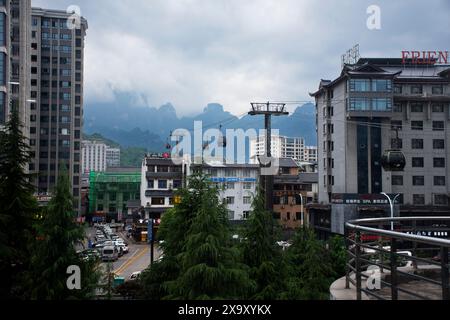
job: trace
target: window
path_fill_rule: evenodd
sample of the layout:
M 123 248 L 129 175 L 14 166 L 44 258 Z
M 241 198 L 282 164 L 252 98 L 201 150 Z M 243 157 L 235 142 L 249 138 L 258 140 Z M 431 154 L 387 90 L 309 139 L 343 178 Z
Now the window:
M 445 168 L 446 164 L 445 163 L 445 158 L 434 158 L 433 161 L 434 168 Z
M 411 121 L 411 130 L 419 130 L 419 131 L 423 130 L 423 121 Z
M 433 142 L 433 149 L 445 149 L 445 141 L 442 139 L 434 139 Z
M 398 103 L 394 104 L 394 106 L 393 111 L 396 112 L 403 112 L 403 106 L 399 103 Z
M 226 204 L 229 205 L 233 205 L 235 202 L 235 198 L 233 197 L 227 197 L 226 200 Z
M 412 149 L 423 149 L 423 139 L 412 139 Z
M 226 172 L 225 173 L 226 177 L 235 177 L 237 176 L 236 171 L 237 170 L 232 169 L 228 169 L 224 171 Z
M 394 88 L 394 93 L 397 94 L 402 94 L 402 85 L 395 85 Z
M 252 183 L 249 183 L 247 182 L 243 184 L 243 189 L 246 190 L 251 190 L 252 188 Z
M 159 180 L 158 183 L 158 188 L 161 189 L 167 189 L 167 180 Z
M 373 99 L 372 100 L 372 110 L 375 111 L 391 111 L 392 109 L 392 103 L 391 99 L 381 98 L 375 98 Z
M 411 94 L 422 94 L 423 92 L 423 87 L 420 85 L 414 85 L 412 86 L 411 87 Z
M 424 158 L 417 157 L 413 157 L 415 158 L 412 158 L 412 167 L 415 168 L 423 168 L 424 166 Z
M 369 92 L 371 89 L 370 83 L 370 79 L 354 79 L 350 80 L 350 91 L 353 92 Z
M 230 210 L 227 211 L 228 215 L 228 219 L 230 220 L 234 220 L 235 216 L 235 212 Z
M 370 111 L 370 100 L 365 98 L 351 98 L 349 102 L 348 110 L 351 111 Z
M 174 180 L 173 183 L 173 189 L 178 189 L 182 187 L 182 181 L 180 180 Z
M 235 183 L 231 182 L 228 182 L 226 185 L 226 189 L 233 190 L 235 189 Z
M 392 92 L 392 82 L 391 80 L 381 79 L 376 79 L 372 81 L 372 91 L 377 92 Z
M 446 180 L 445 176 L 434 176 L 434 186 L 445 186 L 446 184 Z
M 251 204 L 251 197 L 243 197 L 243 204 Z
M 434 204 L 437 205 L 443 205 L 447 206 L 448 204 L 448 195 L 444 194 L 437 194 L 435 195 L 434 196 Z
M 421 194 L 414 194 L 413 197 L 413 204 L 416 205 L 425 205 L 425 195 Z
M 165 203 L 165 198 L 159 197 L 152 197 L 151 202 L 152 205 L 164 205 Z
M 432 94 L 441 95 L 443 94 L 443 86 L 441 85 L 439 86 L 433 86 L 432 89 Z
M 392 185 L 395 186 L 403 186 L 403 176 L 392 176 Z
M 443 113 L 444 111 L 444 104 L 433 104 L 432 107 L 432 112 L 437 113 Z
M 424 184 L 424 176 L 413 176 L 413 186 L 424 186 L 425 182 Z
M 433 131 L 444 131 L 445 124 L 444 121 L 433 121 Z
M 154 189 L 154 180 L 148 180 L 147 183 L 148 183 L 147 185 L 147 189 Z
M 411 106 L 411 112 L 414 113 L 423 113 L 423 104 L 419 103 L 412 103 Z

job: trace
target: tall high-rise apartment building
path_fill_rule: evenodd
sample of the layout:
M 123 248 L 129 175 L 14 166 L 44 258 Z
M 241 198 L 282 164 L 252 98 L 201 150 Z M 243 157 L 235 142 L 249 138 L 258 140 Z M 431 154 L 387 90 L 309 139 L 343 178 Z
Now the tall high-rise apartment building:
M 317 147 L 309 147 L 305 146 L 305 139 L 298 137 L 289 137 L 274 135 L 272 135 L 271 152 L 272 156 L 276 158 L 289 158 L 301 162 L 317 162 Z M 265 154 L 266 150 L 265 135 L 260 135 L 260 136 L 250 140 L 250 161 L 253 163 L 258 163 L 257 157 Z
M 71 25 L 68 21 L 71 15 L 62 11 L 33 8 L 31 22 L 31 39 L 30 43 L 31 51 L 31 98 L 36 100 L 35 107 L 31 108 L 30 123 L 30 142 L 33 153 L 33 160 L 30 164 L 30 171 L 39 173 L 35 183 L 39 193 L 51 193 L 57 180 L 60 164 L 64 163 L 68 169 L 74 198 L 74 210 L 79 213 L 80 207 L 81 163 L 81 150 L 83 107 L 83 83 L 84 41 L 88 25 L 84 18 L 80 18 L 80 23 Z
M 92 172 L 90 171 L 97 172 L 102 172 L 106 171 L 107 167 L 106 156 L 106 151 L 108 147 L 107 145 L 101 142 L 93 141 L 82 141 L 82 173 L 85 174 Z
M 29 132 L 30 109 L 35 106 L 30 95 L 30 74 L 29 69 L 30 65 L 31 7 L 31 0 L 4 0 L 0 2 L 0 126 L 4 125 L 13 106 L 18 108 L 20 119 L 24 127 L 24 133 L 27 137 Z

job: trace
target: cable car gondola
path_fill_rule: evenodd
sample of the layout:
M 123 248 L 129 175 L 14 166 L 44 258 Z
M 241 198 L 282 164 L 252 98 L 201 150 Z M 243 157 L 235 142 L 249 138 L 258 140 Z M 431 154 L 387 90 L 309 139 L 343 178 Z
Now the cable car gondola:
M 392 172 L 396 172 L 403 171 L 406 165 L 406 160 L 405 156 L 401 150 L 399 148 L 399 143 L 398 128 L 396 128 L 396 132 L 395 149 L 385 151 L 381 159 L 381 164 L 385 171 Z

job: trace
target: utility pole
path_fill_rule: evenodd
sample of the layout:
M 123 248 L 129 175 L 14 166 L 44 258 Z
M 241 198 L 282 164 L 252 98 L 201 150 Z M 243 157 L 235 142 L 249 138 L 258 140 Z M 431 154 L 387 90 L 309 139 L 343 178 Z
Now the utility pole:
M 265 129 L 266 133 L 265 150 L 265 158 L 259 158 L 261 169 L 261 178 L 260 176 L 261 187 L 265 195 L 265 200 L 266 210 L 273 213 L 273 194 L 274 174 L 269 173 L 269 169 L 272 165 L 271 143 L 272 121 L 272 116 L 286 116 L 290 114 L 285 109 L 286 105 L 284 104 L 266 102 L 268 103 L 251 103 L 252 109 L 248 114 L 252 116 L 264 115 L 265 119 Z

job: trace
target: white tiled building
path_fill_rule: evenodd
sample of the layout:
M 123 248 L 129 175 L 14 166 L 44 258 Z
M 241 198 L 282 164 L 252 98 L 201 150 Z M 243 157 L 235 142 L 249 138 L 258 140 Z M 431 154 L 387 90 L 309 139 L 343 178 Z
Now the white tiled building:
M 107 167 L 120 167 L 121 161 L 121 150 L 118 148 L 113 148 L 107 147 L 106 152 L 106 163 Z
M 108 147 L 106 144 L 100 142 L 94 141 L 82 141 L 82 173 L 88 173 L 92 171 L 99 172 L 106 171 L 107 166 L 106 157 L 106 151 Z

